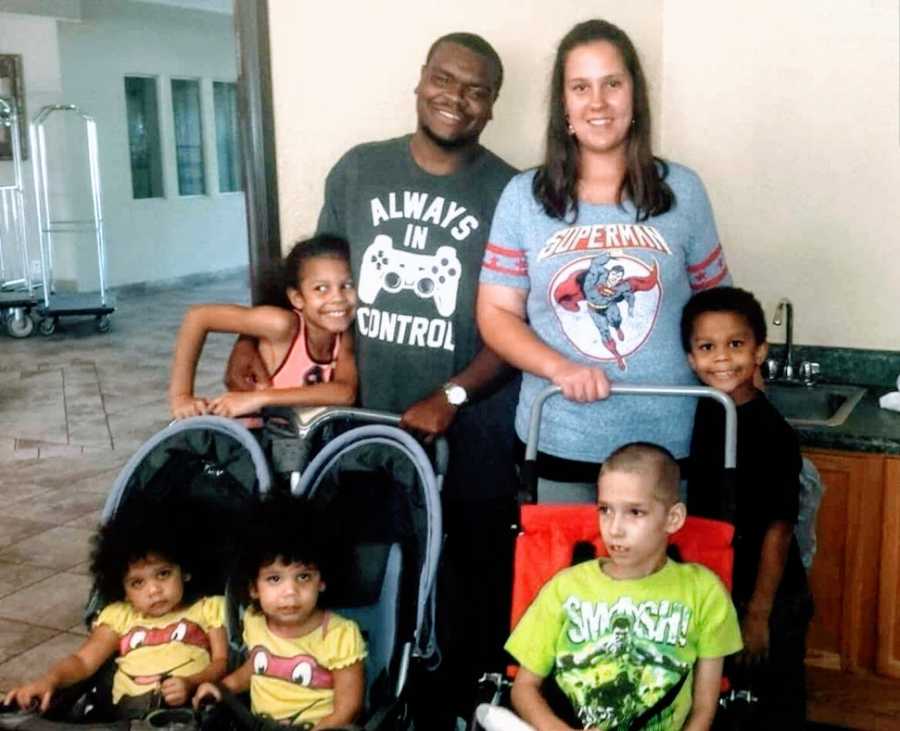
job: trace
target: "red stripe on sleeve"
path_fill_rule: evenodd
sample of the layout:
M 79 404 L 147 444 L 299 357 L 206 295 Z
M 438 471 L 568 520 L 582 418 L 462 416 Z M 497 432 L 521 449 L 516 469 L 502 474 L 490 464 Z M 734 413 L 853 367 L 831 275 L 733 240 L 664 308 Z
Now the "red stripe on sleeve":
M 722 255 L 722 251 L 721 244 L 717 244 L 710 254 L 702 261 L 696 264 L 687 267 L 687 271 L 690 273 L 701 271 L 710 265 L 714 260 Z

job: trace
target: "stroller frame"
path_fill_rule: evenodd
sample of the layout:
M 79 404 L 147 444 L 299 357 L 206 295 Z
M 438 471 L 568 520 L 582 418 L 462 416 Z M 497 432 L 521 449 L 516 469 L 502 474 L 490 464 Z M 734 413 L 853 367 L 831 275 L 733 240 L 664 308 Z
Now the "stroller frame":
M 240 496 L 248 498 L 268 493 L 272 484 L 271 474 L 263 452 L 253 435 L 236 421 L 216 416 L 203 416 L 172 423 L 145 442 L 120 470 L 107 497 L 101 516 L 101 523 L 106 524 L 114 519 L 128 504 L 132 479 L 136 479 L 132 489 L 147 491 L 150 485 L 158 486 L 146 472 L 138 474 L 148 457 L 152 459 L 171 444 L 172 450 L 166 457 L 181 452 L 196 458 L 198 442 L 206 449 L 233 456 L 249 456 L 249 462 L 241 461 L 238 468 L 228 469 L 234 462 L 222 463 L 223 471 L 214 473 L 213 478 L 215 485 L 229 487 L 239 485 L 244 491 Z M 27 710 L 0 714 L 0 727 L 30 731 L 148 731 L 154 727 L 175 731 L 194 731 L 198 728 L 219 728 L 214 721 L 208 720 L 201 714 L 199 720 L 190 709 L 161 708 L 153 711 L 143 719 L 100 722 L 77 720 L 62 721 L 48 720 Z M 94 701 L 93 689 L 104 685 L 102 668 L 97 674 L 70 688 L 65 689 L 59 707 L 63 712 L 74 716 Z M 241 645 L 236 629 L 239 625 L 235 604 L 226 602 L 225 622 L 231 654 L 239 652 Z M 92 619 L 102 608 L 104 601 L 95 587 L 88 599 L 84 612 L 85 624 L 89 626 Z M 207 516 L 212 505 L 200 502 L 192 505 L 203 509 L 202 516 Z M 190 432 L 202 432 L 204 438 L 197 442 L 190 440 Z M 206 480 L 208 462 L 200 460 L 205 468 L 200 472 Z M 226 483 L 215 481 L 227 472 Z M 198 495 L 188 490 L 184 493 L 189 497 Z M 152 464 L 158 475 L 159 465 Z M 210 556 L 204 556 L 208 566 Z
M 316 411 L 272 410 L 266 427 L 271 437 L 276 471 L 289 475 L 291 495 L 315 502 L 324 488 L 326 500 L 340 494 L 352 495 L 343 489 L 342 476 L 368 470 L 378 473 L 395 465 L 397 457 L 404 466 L 404 479 L 396 479 L 388 490 L 415 514 L 411 535 L 415 546 L 411 553 L 404 553 L 399 543 L 371 543 L 370 554 L 387 556 L 384 585 L 399 586 L 402 565 L 407 601 L 395 603 L 404 607 L 405 619 L 399 624 L 389 618 L 390 612 L 370 611 L 357 605 L 336 608 L 339 613 L 357 620 L 372 639 L 367 667 L 369 686 L 385 670 L 391 686 L 388 702 L 373 703 L 366 729 L 382 728 L 401 717 L 411 667 L 414 661 L 424 662 L 437 655 L 434 623 L 436 580 L 443 538 L 440 489 L 448 460 L 448 447 L 443 437 L 435 441 L 433 461 L 414 437 L 400 427 L 399 415 L 362 409 L 335 407 Z M 348 421 L 361 424 L 332 435 L 311 458 L 321 431 Z M 387 648 L 379 633 L 397 638 L 392 648 Z M 329 476 L 337 476 L 338 483 L 328 482 Z

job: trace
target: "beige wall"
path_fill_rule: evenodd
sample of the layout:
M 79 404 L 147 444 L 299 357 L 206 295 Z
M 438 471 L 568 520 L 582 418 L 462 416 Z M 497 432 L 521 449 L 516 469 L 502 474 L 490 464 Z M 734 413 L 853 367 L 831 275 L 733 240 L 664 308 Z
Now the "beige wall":
M 900 350 L 900 132 L 900 76 L 897 0 L 760 0 L 723 3 L 719 0 L 667 0 L 664 4 L 662 152 L 697 168 L 708 186 L 735 281 L 757 293 L 771 317 L 778 298 L 787 294 L 796 305 L 795 340 L 807 344 Z M 772 328 L 771 340 L 784 340 L 780 328 Z
M 505 64 L 505 82 L 482 142 L 520 168 L 536 164 L 542 156 L 549 73 L 556 44 L 574 23 L 593 17 L 607 17 L 630 33 L 643 56 L 651 81 L 660 79 L 662 6 L 659 0 L 556 0 L 555 4 L 542 0 L 397 0 L 387 3 L 372 3 L 361 0 L 270 0 L 270 13 L 280 212 L 284 246 L 314 229 L 322 200 L 325 174 L 345 150 L 361 142 L 394 137 L 415 130 L 413 91 L 430 42 L 448 32 L 466 30 L 482 34 L 496 47 Z M 650 90 L 655 103 L 660 97 L 658 84 Z
M 558 0 L 457 0 L 452 3 L 424 0 L 366 3 L 361 0 L 270 0 L 277 147 L 282 229 L 285 244 L 314 229 L 326 171 L 353 143 L 403 134 L 414 129 L 413 90 L 429 41 L 445 32 L 464 29 L 481 33 L 494 44 L 505 61 L 507 79 L 483 142 L 522 168 L 540 160 L 549 70 L 556 42 L 574 23 L 589 17 L 606 17 L 630 32 L 643 57 L 649 79 L 661 153 L 699 170 L 709 188 L 732 269 L 738 283 L 756 291 L 771 316 L 776 300 L 787 293 L 796 304 L 796 340 L 801 343 L 900 350 L 900 237 L 896 232 L 900 209 L 900 161 L 898 9 L 896 0 L 736 0 Z M 773 327 L 772 340 L 779 341 L 783 334 Z

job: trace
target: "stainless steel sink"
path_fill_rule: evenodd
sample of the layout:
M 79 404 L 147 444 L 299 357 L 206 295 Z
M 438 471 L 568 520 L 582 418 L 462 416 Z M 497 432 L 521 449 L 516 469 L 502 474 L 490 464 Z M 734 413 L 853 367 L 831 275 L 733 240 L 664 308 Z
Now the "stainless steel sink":
M 825 426 L 834 427 L 843 424 L 866 391 L 864 387 L 819 383 L 807 386 L 801 383 L 774 382 L 766 385 L 766 393 L 770 401 L 793 426 Z

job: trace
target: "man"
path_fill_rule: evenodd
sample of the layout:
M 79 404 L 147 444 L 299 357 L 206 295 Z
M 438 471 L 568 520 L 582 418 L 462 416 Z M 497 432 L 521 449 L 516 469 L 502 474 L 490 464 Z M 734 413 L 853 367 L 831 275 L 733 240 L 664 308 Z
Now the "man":
M 512 423 L 518 388 L 504 363 L 481 345 L 474 319 L 474 304 L 482 258 L 496 202 L 515 169 L 478 143 L 502 84 L 503 70 L 498 54 L 484 39 L 470 33 L 452 33 L 438 39 L 430 48 L 416 88 L 417 127 L 413 135 L 360 145 L 347 152 L 329 173 L 317 230 L 349 239 L 353 270 L 360 296 L 356 329 L 361 406 L 403 414 L 401 425 L 429 439 L 445 433 L 450 445 L 450 465 L 444 486 L 444 520 L 448 535 L 439 604 L 452 620 L 440 638 L 446 669 L 454 686 L 489 666 L 498 668 L 510 590 L 512 498 L 515 488 Z M 461 709 L 466 707 L 468 686 L 456 691 L 443 687 L 436 696 L 457 698 Z M 248 369 L 233 358 L 229 367 L 230 385 Z M 433 705 L 426 728 L 442 728 L 450 721 L 435 719 Z

